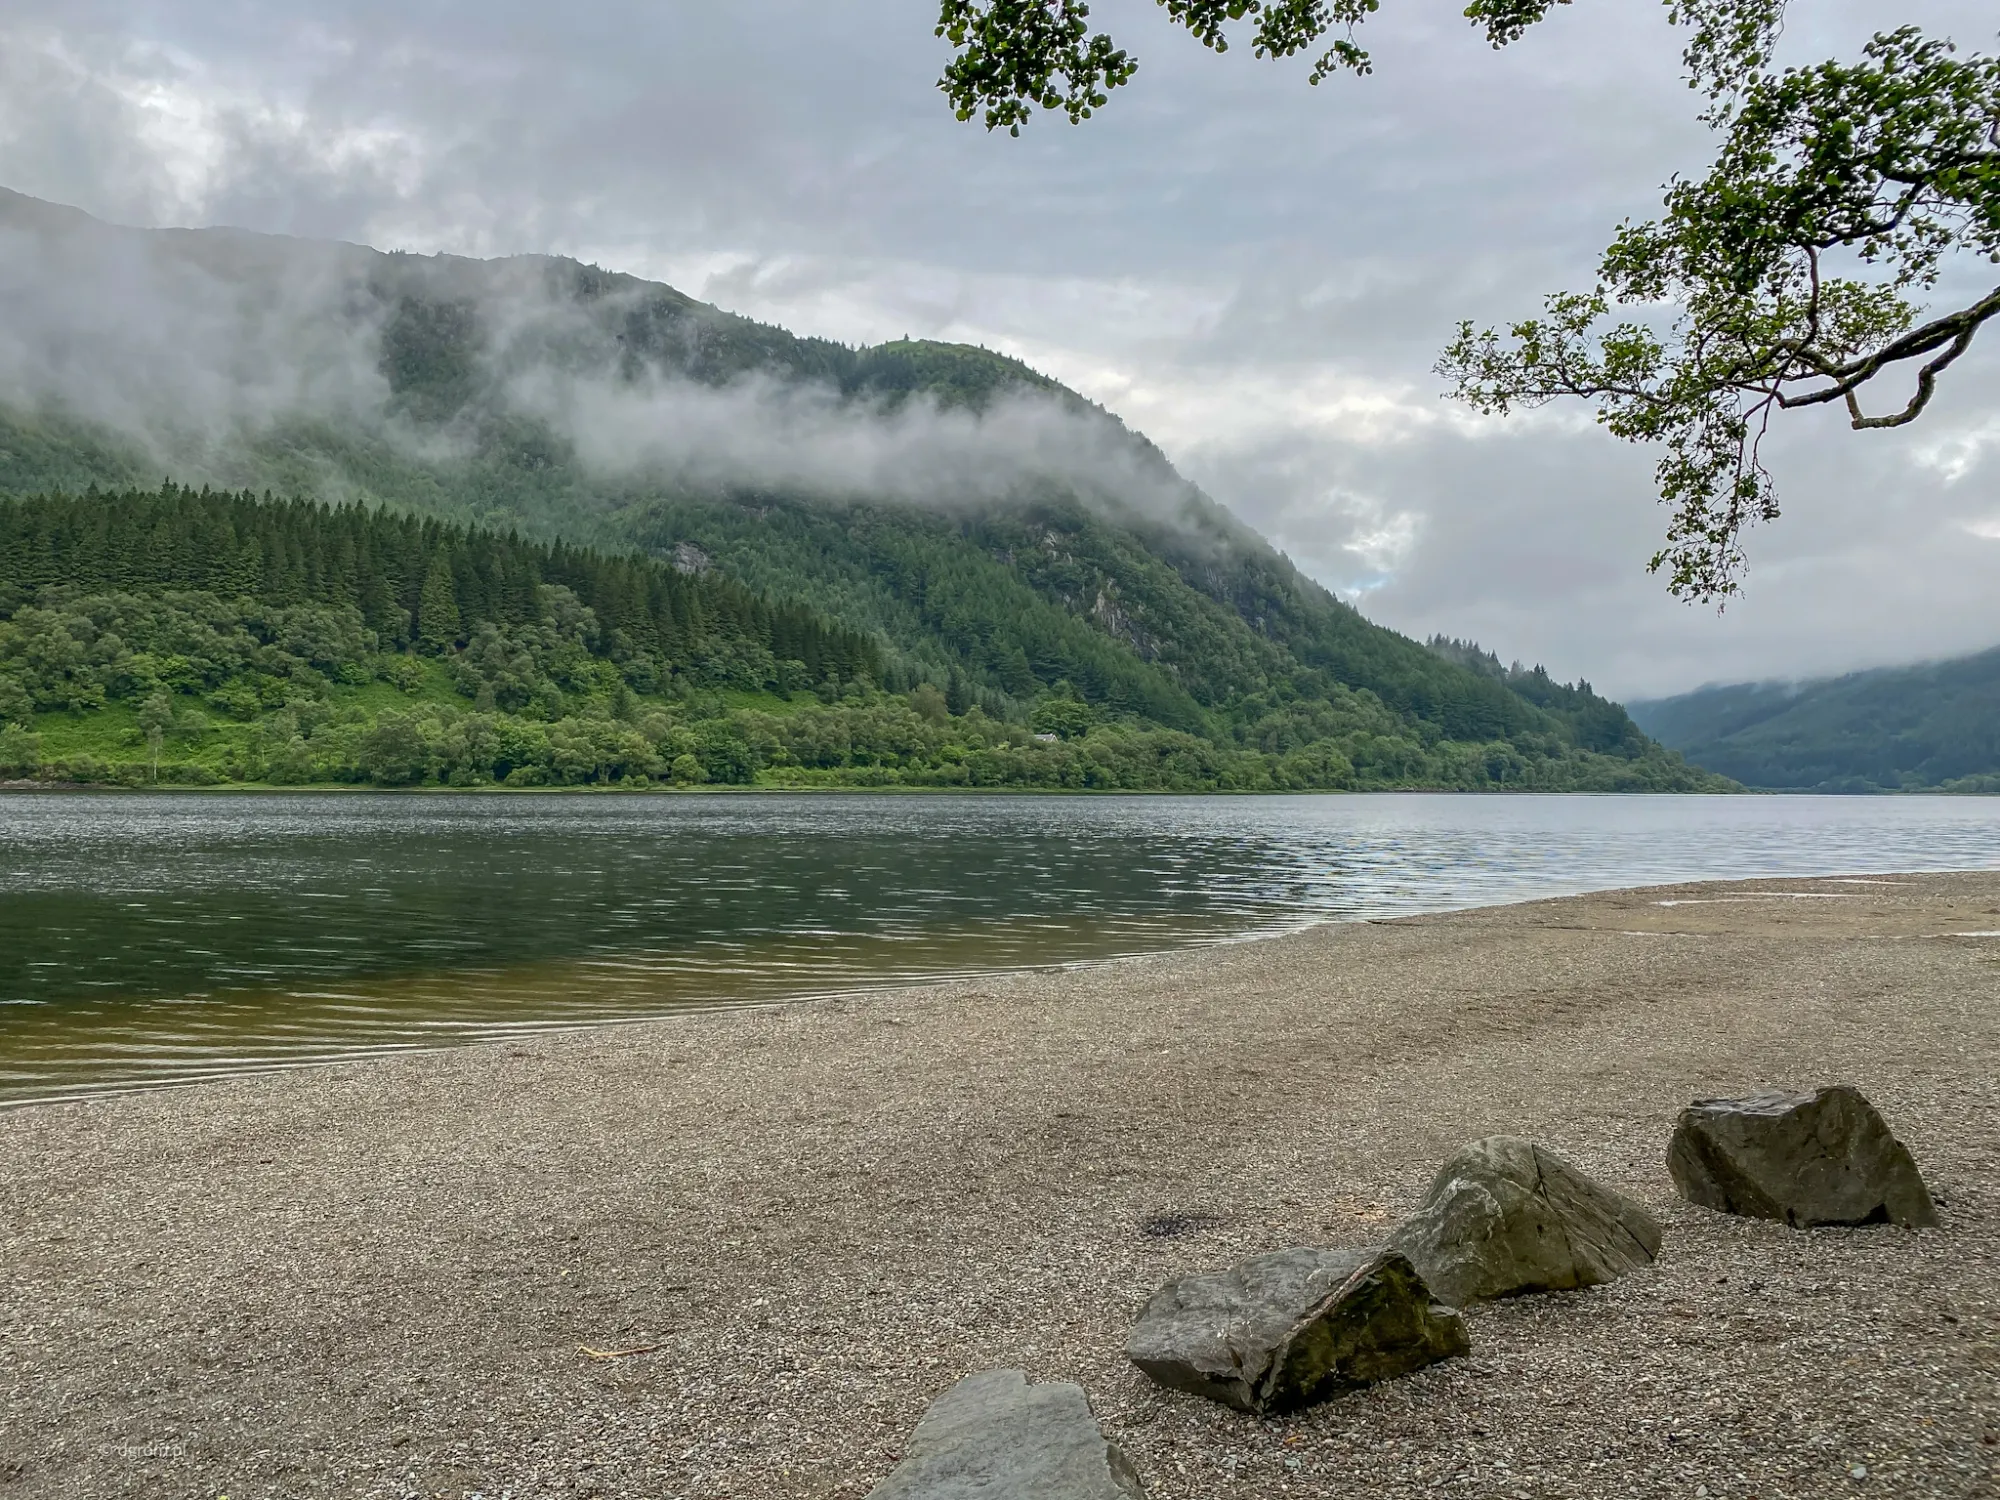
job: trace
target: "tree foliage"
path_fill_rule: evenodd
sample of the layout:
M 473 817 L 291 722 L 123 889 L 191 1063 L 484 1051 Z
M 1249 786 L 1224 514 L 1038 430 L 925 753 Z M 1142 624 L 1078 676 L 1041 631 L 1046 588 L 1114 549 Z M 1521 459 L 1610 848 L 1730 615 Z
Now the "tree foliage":
M 1088 0 L 941 0 L 936 34 L 950 43 L 956 54 L 938 83 L 963 122 L 980 116 L 989 130 L 1005 128 L 1016 136 L 1037 109 L 1064 113 L 1072 123 L 1083 123 L 1109 102 L 1109 94 L 1135 77 L 1139 62 L 1107 33 L 1092 31 Z M 1364 75 L 1373 72 L 1374 58 L 1357 40 L 1358 27 L 1381 9 L 1381 0 L 1156 0 L 1171 20 L 1217 54 L 1230 50 L 1232 30 L 1248 24 L 1250 47 L 1258 58 L 1287 59 L 1316 52 L 1307 77 L 1312 86 L 1341 71 Z M 1690 29 L 1685 55 L 1691 79 L 1717 93 L 1755 68 L 1769 53 L 1786 0 L 1666 0 L 1671 20 Z M 1462 14 L 1497 48 L 1509 45 L 1566 0 L 1470 0 Z
M 991 714 L 1012 718 L 1043 694 L 1075 695 L 1106 719 L 1137 719 L 1196 734 L 1259 744 L 1272 734 L 1291 747 L 1301 719 L 1339 718 L 1362 696 L 1395 719 L 1397 735 L 1466 741 L 1563 739 L 1563 730 L 1508 684 L 1471 672 L 1360 616 L 1270 551 L 1173 525 L 1115 524 L 1069 496 L 939 514 L 893 505 L 820 505 L 757 494 L 735 502 L 682 502 L 653 509 L 639 535 L 655 547 L 691 537 L 736 575 L 878 632 L 891 647 L 884 680 L 898 684 L 924 676 L 946 688 L 961 681 Z
M 837 548 L 948 645 L 934 679 L 910 680 L 911 659 L 886 659 L 870 635 L 831 624 L 804 603 L 774 604 L 711 564 L 692 574 L 654 563 L 369 511 L 172 488 L 153 493 L 0 501 L 0 774 L 104 782 L 534 786 L 708 784 L 1035 787 L 1118 790 L 1311 790 L 1389 787 L 1676 790 L 1712 783 L 1642 737 L 1582 739 L 1558 698 L 1578 694 L 1629 728 L 1623 712 L 1579 688 L 1547 695 L 1550 707 L 1454 665 L 1355 620 L 1389 646 L 1377 690 L 1348 686 L 1273 647 L 1243 655 L 1246 634 L 1220 604 L 1195 597 L 1165 561 L 1072 515 L 914 524 L 907 512 L 813 511 L 803 546 Z M 1023 571 L 1059 598 L 1081 590 L 1126 637 L 1097 631 L 1021 579 Z M 1132 638 L 1185 667 L 1191 691 L 1129 652 Z M 1018 674 L 1016 695 L 974 685 L 981 660 Z M 959 524 L 986 546 L 1037 553 L 1016 572 L 950 529 Z M 1222 668 L 1245 670 L 1250 693 L 1223 681 Z M 1274 592 L 1261 605 L 1275 621 L 1284 606 Z
M 1719 601 L 1739 588 L 1744 529 L 1779 513 L 1761 446 L 1775 412 L 1837 403 L 1857 431 L 1904 425 L 1924 412 L 1942 375 L 2000 309 L 2000 286 L 1936 312 L 1919 305 L 1959 265 L 2000 262 L 2000 57 L 1958 55 L 1952 43 L 1906 26 L 1874 35 L 1857 60 L 1772 70 L 1786 0 L 1668 0 L 1669 19 L 1687 29 L 1683 64 L 1721 146 L 1706 175 L 1670 182 L 1661 219 L 1623 227 L 1603 257 L 1594 290 L 1548 297 L 1543 314 L 1501 332 L 1464 323 L 1438 363 L 1460 399 L 1499 415 L 1562 397 L 1589 400 L 1611 433 L 1665 448 L 1655 472 L 1661 499 L 1673 509 L 1665 544 L 1650 562 L 1678 597 Z M 1087 120 L 1136 74 L 1137 61 L 1106 33 L 1092 32 L 1083 0 L 942 0 L 938 31 L 957 51 L 940 82 L 959 117 L 1014 132 L 1040 108 Z M 1215 51 L 1227 50 L 1231 27 L 1247 27 L 1256 55 L 1283 59 L 1318 49 L 1308 81 L 1374 66 L 1354 35 L 1381 0 L 1159 0 L 1171 18 Z M 1562 0 L 1471 0 L 1464 13 L 1498 47 L 1514 42 Z
M 722 575 L 685 573 L 659 560 L 551 544 L 369 508 L 299 502 L 168 485 L 156 492 L 38 496 L 0 502 L 0 587 L 25 591 L 53 585 L 148 594 L 164 590 L 200 592 L 277 607 L 320 604 L 346 608 L 392 652 L 414 645 L 434 654 L 454 653 L 477 637 L 481 627 L 540 627 L 550 606 L 550 584 L 589 613 L 591 649 L 649 683 L 683 673 L 695 682 L 761 687 L 763 678 L 735 679 L 716 664 L 736 659 L 799 663 L 800 686 L 880 674 L 879 649 L 869 635 L 837 626 L 793 602 L 774 603 Z
M 1744 79 L 1716 109 L 1724 145 L 1706 176 L 1671 184 L 1662 220 L 1624 227 L 1603 258 L 1595 290 L 1549 297 L 1543 317 L 1517 322 L 1505 335 L 1464 324 L 1439 366 L 1474 408 L 1499 413 L 1565 396 L 1589 399 L 1611 433 L 1665 446 L 1655 472 L 1662 499 L 1674 509 L 1665 545 L 1652 561 L 1679 596 L 1715 600 L 1738 589 L 1745 527 L 1778 516 L 1777 494 L 1760 450 L 1775 412 L 1839 403 L 1857 431 L 1911 423 L 1931 401 L 1938 379 L 2000 310 L 2000 287 L 1941 313 L 1924 314 L 1915 298 L 1937 286 L 1950 258 L 1969 254 L 2000 264 L 2000 58 L 1958 58 L 1951 45 L 1906 28 L 1872 38 L 1855 64 L 1832 62 Z M 1906 379 L 1872 414 L 1862 401 L 1899 375 Z

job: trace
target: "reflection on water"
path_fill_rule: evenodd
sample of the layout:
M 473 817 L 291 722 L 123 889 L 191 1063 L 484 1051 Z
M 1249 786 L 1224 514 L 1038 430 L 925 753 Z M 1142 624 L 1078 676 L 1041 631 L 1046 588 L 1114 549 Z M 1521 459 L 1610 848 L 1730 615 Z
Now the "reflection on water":
M 68 1095 L 730 1004 L 1106 957 L 1278 931 L 1316 921 L 1390 915 L 1673 879 L 2000 865 L 2000 802 L 1988 799 L 1327 797 L 1079 799 L 873 796 L 585 797 L 327 795 L 178 797 L 24 795 L 0 798 L 0 1102 Z

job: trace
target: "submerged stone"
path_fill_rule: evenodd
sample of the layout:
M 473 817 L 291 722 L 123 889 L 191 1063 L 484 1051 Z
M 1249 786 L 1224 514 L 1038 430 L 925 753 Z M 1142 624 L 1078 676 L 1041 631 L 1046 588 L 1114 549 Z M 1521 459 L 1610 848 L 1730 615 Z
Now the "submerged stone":
M 1148 1303 L 1128 1338 L 1126 1353 L 1140 1369 L 1159 1382 L 1251 1413 L 1270 1414 L 1294 1410 L 1347 1391 L 1405 1374 L 1470 1349 L 1463 1321 L 1456 1312 L 1439 1304 L 1405 1255 L 1378 1247 L 1362 1250 L 1288 1249 L 1257 1256 L 1227 1270 L 1184 1277 L 1161 1289 Z
M 1690 1202 L 1726 1213 L 1783 1221 L 1795 1227 L 1895 1224 L 1909 1228 L 1938 1226 L 1935 1205 L 1911 1155 L 1860 1091 L 1842 1084 L 1809 1093 L 1767 1091 L 1740 1098 L 1696 1101 L 1683 1112 L 1669 1148 L 1668 1167 L 1677 1189 Z
M 1421 1206 L 1388 1242 L 1408 1257 L 1440 1300 L 1457 1307 L 1478 1300 L 1599 1285 L 1655 1262 L 1661 1242 L 1661 1227 L 1640 1205 L 1601 1184 L 1549 1149 L 1521 1137 L 1495 1136 L 1472 1143 L 1454 1155 L 1437 1174 Z
M 1064 1382 L 1031 1384 L 1019 1370 L 991 1370 L 970 1374 L 934 1400 L 912 1435 L 905 1457 L 867 1500 L 1146 1500 L 1133 1465 L 1103 1436 L 1080 1386 Z

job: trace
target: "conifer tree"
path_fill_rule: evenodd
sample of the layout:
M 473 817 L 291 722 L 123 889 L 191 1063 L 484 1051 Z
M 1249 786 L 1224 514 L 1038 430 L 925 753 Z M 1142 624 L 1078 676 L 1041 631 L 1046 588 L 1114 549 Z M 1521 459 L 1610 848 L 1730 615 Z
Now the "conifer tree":
M 541 619 L 540 585 L 563 584 L 598 620 L 593 651 L 646 653 L 669 672 L 683 669 L 728 638 L 744 639 L 781 660 L 807 660 L 811 676 L 874 674 L 881 662 L 873 639 L 833 625 L 794 601 L 772 604 L 719 572 L 690 577 L 653 558 L 603 555 L 565 543 L 545 544 L 357 506 L 331 506 L 168 485 L 157 491 L 0 499 L 0 597 L 12 589 L 25 598 L 50 584 L 152 595 L 192 589 L 232 601 L 289 607 L 308 603 L 356 608 L 385 651 L 447 651 L 486 626 L 532 626 Z
M 437 654 L 442 654 L 456 647 L 460 634 L 461 619 L 454 589 L 454 579 L 449 548 L 440 548 L 434 555 L 422 586 L 418 611 L 418 638 L 422 649 Z

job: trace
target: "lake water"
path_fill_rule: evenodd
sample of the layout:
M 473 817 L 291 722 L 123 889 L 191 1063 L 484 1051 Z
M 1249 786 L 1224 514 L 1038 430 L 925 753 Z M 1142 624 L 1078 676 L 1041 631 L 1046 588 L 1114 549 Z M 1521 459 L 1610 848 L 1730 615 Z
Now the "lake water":
M 1669 880 L 2000 866 L 2000 799 L 1433 796 L 1122 798 L 895 796 L 122 796 L 0 795 L 0 1104 L 531 1034 L 540 1030 L 1229 941 L 1320 922 L 1432 911 Z

